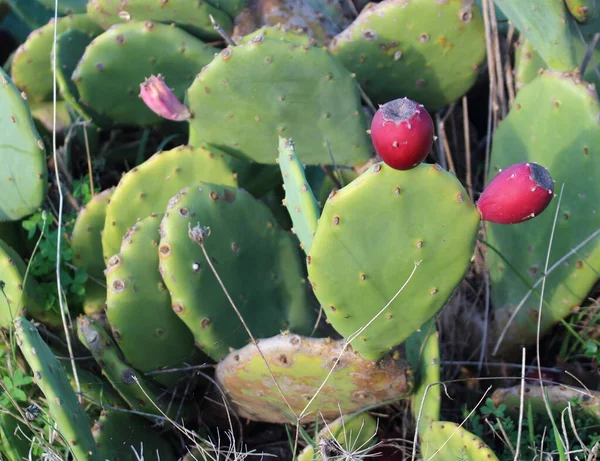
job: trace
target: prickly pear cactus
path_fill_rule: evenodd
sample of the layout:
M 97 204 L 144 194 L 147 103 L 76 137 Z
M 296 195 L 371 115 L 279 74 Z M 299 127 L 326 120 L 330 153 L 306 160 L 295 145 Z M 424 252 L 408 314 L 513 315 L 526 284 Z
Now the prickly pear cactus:
M 13 320 L 18 316 L 27 315 L 52 326 L 60 325 L 61 321 L 60 316 L 57 312 L 45 310 L 39 296 L 39 286 L 30 273 L 25 280 L 26 270 L 26 265 L 17 252 L 0 239 L 0 286 L 3 290 L 0 294 L 3 300 L 0 310 L 0 327 L 9 328 Z
M 304 168 L 297 154 L 292 140 L 279 137 L 279 165 L 281 169 L 284 183 L 285 195 L 284 205 L 286 206 L 293 222 L 293 232 L 298 236 L 301 246 L 306 253 L 309 252 L 317 225 L 320 214 L 319 206 L 313 193 L 309 186 L 305 175 Z
M 416 382 L 415 391 L 411 396 L 411 406 L 414 419 L 418 422 L 419 433 L 421 437 L 428 430 L 431 423 L 440 420 L 441 404 L 441 382 L 439 335 L 436 328 L 435 319 L 431 319 L 406 341 L 406 351 L 407 357 L 416 374 Z
M 152 21 L 168 24 L 172 23 L 204 40 L 217 40 L 221 37 L 215 30 L 211 23 L 209 15 L 213 16 L 216 22 L 227 31 L 231 32 L 233 28 L 231 16 L 214 5 L 214 1 L 206 2 L 183 0 L 171 0 L 158 2 L 153 0 L 130 0 L 126 2 L 110 0 L 90 0 L 87 5 L 87 15 L 105 29 L 120 23 Z M 237 5 L 241 0 L 224 0 L 224 6 L 231 6 L 232 12 L 240 9 Z
M 515 49 L 515 86 L 518 91 L 525 85 L 537 77 L 540 70 L 548 67 L 540 56 L 535 50 L 531 42 L 522 35 L 519 38 L 519 42 Z
M 198 71 L 212 60 L 215 49 L 184 31 L 164 24 L 147 21 L 116 25 L 100 35 L 87 47 L 72 76 L 82 103 L 116 123 L 141 126 L 155 124 L 165 121 L 147 107 L 139 97 L 140 85 L 148 77 L 161 73 L 178 98 L 182 98 L 185 90 L 193 81 Z
M 87 34 L 77 29 L 71 29 L 60 34 L 57 38 L 55 53 L 56 65 L 56 77 L 60 95 L 75 111 L 85 119 L 93 120 L 96 124 L 105 126 L 110 124 L 110 120 L 102 116 L 92 109 L 81 100 L 76 86 L 71 77 L 76 68 L 79 61 L 83 55 L 86 48 L 91 42 L 93 38 Z
M 36 128 L 27 103 L 24 98 L 4 71 L 0 68 L 0 105 L 2 112 L 0 119 L 0 132 L 2 132 L 2 144 L 0 148 L 0 172 L 4 184 L 0 188 L 0 221 L 15 221 L 33 213 L 36 209 L 42 205 L 47 193 L 47 168 L 45 158 L 45 148 Z
M 104 459 L 109 460 L 134 460 L 139 459 L 135 454 L 144 454 L 144 459 L 166 461 L 176 461 L 173 450 L 162 436 L 152 428 L 148 422 L 137 415 L 110 410 L 103 411 L 92 428 L 93 437 Z
M 110 335 L 95 321 L 91 317 L 83 315 L 77 318 L 77 334 L 80 341 L 91 353 L 109 382 L 130 407 L 134 410 L 147 414 L 152 419 L 152 415 L 163 416 L 160 410 L 156 408 L 155 403 L 164 412 L 163 404 L 158 397 L 158 392 L 134 369 L 124 360 L 118 346 Z
M 443 308 L 469 267 L 481 216 L 456 177 L 437 165 L 423 164 L 409 171 L 397 171 L 379 162 L 342 189 L 331 194 L 324 207 L 307 261 L 308 273 L 314 292 L 324 310 L 331 325 L 346 338 L 371 322 L 367 328 L 350 343 L 367 360 L 376 360 L 406 339 Z M 405 283 L 404 288 L 382 314 L 373 319 L 392 299 Z
M 50 413 L 49 417 L 55 421 L 69 449 L 77 459 L 83 460 L 98 461 L 102 460 L 93 439 L 90 428 L 91 422 L 77 398 L 62 367 L 48 346 L 40 336 L 36 328 L 25 317 L 17 317 L 14 322 L 16 339 L 20 349 L 32 370 L 35 382 L 45 395 Z
M 519 0 L 496 0 L 495 3 L 515 26 L 533 45 L 551 69 L 559 71 L 572 71 L 578 63 L 575 58 L 574 51 L 575 38 L 570 23 L 569 14 L 563 0 L 530 0 L 526 2 Z
M 187 92 L 187 102 L 194 115 L 190 122 L 196 134 L 206 141 L 230 154 L 262 163 L 275 164 L 277 156 L 278 135 L 292 138 L 303 153 L 303 164 L 329 163 L 330 159 L 325 140 L 326 136 L 334 153 L 336 162 L 341 165 L 353 165 L 367 161 L 371 155 L 371 143 L 366 133 L 367 127 L 365 115 L 361 108 L 359 90 L 351 75 L 337 59 L 321 48 L 297 45 L 285 41 L 257 36 L 248 43 L 225 49 L 200 72 Z
M 457 424 L 458 423 L 443 421 L 436 421 L 431 423 L 429 429 L 425 434 L 421 441 L 421 450 L 424 460 L 434 459 L 437 461 L 456 461 L 459 459 L 470 461 L 499 461 L 499 459 L 493 451 L 478 437 Z
M 520 43 L 516 50 L 515 57 L 515 77 L 517 89 L 533 80 L 539 73 L 541 69 L 548 69 L 549 66 L 527 38 L 522 33 L 519 39 Z M 570 20 L 571 28 L 572 44 L 575 62 L 580 63 L 582 62 L 594 35 L 600 31 L 600 16 L 596 15 L 588 20 L 586 24 L 578 24 Z M 591 59 L 584 71 L 583 80 L 596 85 L 596 90 L 600 85 L 600 77 L 596 67 L 600 61 L 600 50 L 594 49 L 592 53 Z
M 437 110 L 465 94 L 476 81 L 480 65 L 484 62 L 486 51 L 483 19 L 479 9 L 473 2 L 422 0 L 385 0 L 379 3 L 366 6 L 351 25 L 332 40 L 329 48 L 356 77 L 359 83 L 375 104 L 381 104 L 403 96 L 418 101 L 431 111 Z M 406 27 L 398 26 L 406 23 Z
M 361 413 L 348 416 L 343 416 L 328 424 L 317 434 L 316 440 L 314 440 L 316 447 L 311 444 L 307 445 L 298 456 L 297 461 L 327 461 L 332 458 L 336 460 L 336 456 L 340 456 L 343 452 L 352 453 L 356 456 L 367 453 L 376 442 L 378 423 L 376 419 L 366 413 Z M 318 421 L 319 426 L 322 421 Z
M 568 9 L 571 14 L 578 22 L 582 23 L 586 23 L 590 17 L 594 17 L 598 13 L 598 9 L 597 0 L 565 0 Z
M 153 214 L 137 222 L 124 236 L 120 253 L 110 258 L 106 272 L 107 284 L 106 314 L 112 328 L 113 335 L 128 363 L 138 370 L 145 373 L 163 368 L 181 367 L 194 361 L 197 350 L 194 344 L 194 337 L 185 325 L 171 309 L 171 298 L 158 270 L 159 263 L 158 244 L 160 239 L 159 230 L 162 215 Z M 163 385 L 172 385 L 182 377 L 174 372 L 152 376 Z
M 21 90 L 26 92 L 29 99 L 35 101 L 51 100 L 53 93 L 53 77 L 51 59 L 55 26 L 53 18 L 48 24 L 32 32 L 27 39 L 17 50 L 13 59 L 11 69 L 11 75 L 16 86 Z M 102 32 L 101 28 L 85 15 L 72 15 L 59 18 L 55 25 L 57 34 L 73 29 L 78 30 L 93 38 Z
M 88 204 L 80 210 L 74 225 L 71 237 L 71 247 L 73 251 L 73 262 L 75 266 L 86 271 L 90 277 L 86 283 L 86 297 L 83 308 L 86 314 L 103 312 L 106 298 L 106 288 L 102 284 L 106 284 L 106 278 L 104 274 L 105 264 L 102 251 L 102 231 L 104 227 L 107 206 L 114 191 L 114 186 L 94 196 Z
M 492 149 L 490 179 L 502 168 L 515 163 L 526 161 L 535 162 L 547 168 L 555 181 L 555 195 L 559 194 L 564 183 L 564 190 L 551 251 L 550 265 L 571 252 L 570 256 L 550 273 L 546 279 L 541 330 L 542 335 L 557 322 L 571 313 L 583 300 L 597 280 L 600 269 L 600 239 L 589 237 L 600 228 L 600 210 L 596 199 L 600 194 L 600 185 L 596 178 L 600 175 L 600 158 L 595 154 L 600 141 L 598 122 L 600 104 L 594 90 L 569 75 L 545 72 L 521 89 L 509 114 L 496 132 Z M 558 200 L 535 219 L 516 225 L 487 224 L 487 236 L 488 242 L 501 253 L 502 257 L 489 249 L 488 254 L 492 299 L 495 309 L 492 345 L 496 344 L 502 332 L 506 333 L 500 347 L 500 353 L 520 349 L 520 345 L 533 345 L 537 335 L 537 322 L 541 282 Z M 537 294 L 526 295 L 533 284 Z M 575 254 L 570 251 L 585 242 Z M 510 319 L 518 305 L 521 309 Z
M 119 252 L 123 237 L 129 228 L 134 225 L 137 219 L 142 219 L 153 213 L 162 213 L 166 209 L 169 199 L 185 187 L 198 181 L 207 181 L 232 186 L 238 184 L 227 164 L 223 153 L 200 142 L 197 147 L 180 146 L 170 150 L 158 152 L 143 163 L 131 170 L 122 177 L 107 207 L 105 224 L 102 238 L 103 252 L 105 261 Z
M 259 341 L 258 345 L 286 399 L 286 403 L 272 380 L 270 372 L 254 344 L 250 344 L 239 350 L 233 351 L 217 364 L 216 377 L 240 415 L 251 420 L 281 423 L 295 422 L 298 416 L 302 416 L 301 422 L 331 421 L 345 414 L 360 410 L 370 405 L 404 397 L 412 391 L 412 374 L 403 360 L 395 361 L 390 355 L 377 362 L 362 359 L 358 354 L 348 348 L 344 350 L 344 341 L 306 337 L 290 334 L 285 334 Z M 321 390 L 317 393 L 339 356 L 339 362 Z M 305 410 L 313 395 L 317 396 Z
M 309 302 L 307 288 L 302 277 L 299 252 L 291 234 L 279 229 L 271 212 L 266 206 L 241 189 L 202 182 L 184 189 L 171 200 L 161 224 L 161 237 L 159 249 L 161 275 L 172 297 L 172 308 L 193 333 L 198 347 L 216 361 L 227 355 L 230 349 L 244 346 L 250 339 L 206 259 L 205 250 L 221 280 L 255 338 L 270 337 L 286 329 L 301 334 L 308 334 L 314 326 L 315 313 Z

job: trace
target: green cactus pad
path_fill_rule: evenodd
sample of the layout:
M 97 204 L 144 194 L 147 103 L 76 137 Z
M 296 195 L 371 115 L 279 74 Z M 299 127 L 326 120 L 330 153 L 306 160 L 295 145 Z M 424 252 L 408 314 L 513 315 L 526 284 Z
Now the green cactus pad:
M 25 280 L 26 266 L 21 257 L 9 246 L 4 242 L 0 240 L 0 282 L 4 284 L 0 293 L 0 327 L 9 328 L 15 318 L 22 315 L 27 315 L 45 323 L 49 326 L 56 326 L 62 324 L 59 312 L 45 310 L 40 300 L 40 288 L 31 274 L 27 274 L 27 280 Z
M 194 337 L 185 325 L 171 309 L 171 298 L 158 270 L 159 265 L 158 246 L 160 238 L 159 229 L 162 215 L 153 214 L 136 223 L 125 235 L 119 254 L 109 258 L 107 272 L 107 291 L 106 314 L 111 325 L 114 336 L 128 363 L 141 372 L 148 372 L 163 368 L 183 367 L 187 363 L 193 363 L 197 349 L 194 344 Z M 174 385 L 181 376 L 175 373 L 154 375 L 157 382 L 169 386 Z
M 425 433 L 421 441 L 421 450 L 424 460 L 434 459 L 436 461 L 455 461 L 459 460 L 474 461 L 499 461 L 499 459 L 493 451 L 478 437 L 457 424 L 458 423 L 443 421 L 431 422 L 429 429 Z
M 147 421 L 135 415 L 116 411 L 104 411 L 92 428 L 93 437 L 104 459 L 108 460 L 129 461 L 136 461 L 141 459 L 134 454 L 143 455 L 144 461 L 176 461 L 172 448 L 163 437 L 156 432 Z
M 361 86 L 375 104 L 381 104 L 404 96 L 417 101 L 431 111 L 436 111 L 465 94 L 475 82 L 481 65 L 485 61 L 486 49 L 483 19 L 479 8 L 471 2 L 441 2 L 430 0 L 385 0 L 380 3 L 365 7 L 357 19 L 331 42 L 329 48 L 356 77 Z
M 128 125 L 142 126 L 160 123 L 165 121 L 149 109 L 139 96 L 141 83 L 152 75 L 162 74 L 167 84 L 179 99 L 183 98 L 184 92 L 192 83 L 198 71 L 212 60 L 215 49 L 182 30 L 168 25 L 147 21 L 116 25 L 99 36 L 87 47 L 72 76 L 80 96 L 81 103 L 87 105 L 100 114 L 117 123 Z
M 530 82 L 539 74 L 540 70 L 549 68 L 549 66 L 535 49 L 532 43 L 522 34 L 519 39 L 520 45 L 516 50 L 515 59 L 515 77 L 517 89 Z M 594 35 L 600 31 L 600 16 L 595 16 L 588 21 L 585 25 L 578 24 L 574 21 L 570 21 L 572 30 L 574 53 L 574 58 L 577 63 L 582 62 Z M 596 91 L 600 86 L 600 77 L 596 67 L 600 62 L 600 50 L 594 49 L 591 59 L 583 74 L 583 80 L 596 85 Z
M 184 0 L 157 1 L 153 0 L 130 0 L 126 2 L 110 0 L 90 0 L 87 6 L 87 15 L 105 29 L 109 29 L 112 25 L 129 22 L 136 22 L 153 21 L 168 24 L 172 23 L 204 40 L 217 40 L 221 38 L 212 25 L 209 15 L 213 16 L 216 22 L 228 32 L 233 30 L 232 19 L 226 13 L 213 5 L 213 1 L 209 2 Z M 239 0 L 225 0 L 224 3 L 236 10 Z
M 0 147 L 0 174 L 5 186 L 0 186 L 0 221 L 15 221 L 31 214 L 41 206 L 46 196 L 47 190 L 47 170 L 44 145 L 39 135 L 27 104 L 18 90 L 4 71 L 0 68 L 0 105 L 3 109 L 0 119 L 0 132 L 2 132 L 2 143 Z
M 545 385 L 543 393 L 538 381 L 526 384 L 523 396 L 523 402 L 526 408 L 530 405 L 534 413 L 547 415 L 546 403 L 544 402 L 544 393 L 548 397 L 548 403 L 551 409 L 556 413 L 560 413 L 571 404 L 574 414 L 583 413 L 596 418 L 600 421 L 600 393 L 586 389 L 580 389 L 568 386 L 556 385 Z M 507 412 L 514 414 L 518 414 L 521 407 L 521 386 L 517 385 L 509 388 L 504 388 L 496 389 L 491 397 L 496 407 L 502 404 L 506 405 Z M 575 404 L 579 399 L 581 403 Z
M 236 44 L 239 45 L 251 42 L 251 40 L 258 36 L 262 36 L 267 38 L 283 40 L 301 45 L 316 46 L 317 42 L 300 28 L 295 28 L 278 23 L 276 26 L 264 26 L 246 35 L 239 37 L 234 37 Z
M 16 339 L 20 349 L 32 370 L 35 382 L 42 391 L 46 399 L 51 418 L 56 422 L 60 433 L 76 459 L 94 461 L 102 459 L 98 452 L 91 433 L 91 422 L 77 399 L 62 366 L 47 345 L 40 336 L 35 326 L 23 317 L 19 317 L 14 321 Z
M 101 368 L 103 374 L 119 394 L 132 409 L 150 415 L 162 416 L 161 412 L 156 408 L 153 402 L 161 408 L 165 405 L 158 398 L 157 391 L 135 370 L 124 360 L 118 346 L 105 330 L 89 316 L 81 315 L 77 320 L 77 332 L 79 340 L 92 354 L 95 360 Z
M 218 360 L 228 354 L 230 348 L 239 348 L 248 343 L 249 337 L 207 262 L 199 242 L 203 244 L 221 279 L 255 338 L 270 337 L 288 328 L 292 331 L 301 334 L 309 333 L 314 326 L 315 314 L 308 300 L 308 291 L 303 276 L 297 245 L 291 234 L 277 228 L 274 217 L 267 207 L 242 189 L 206 183 L 199 183 L 184 189 L 171 200 L 161 226 L 161 238 L 159 250 L 162 277 L 171 294 L 173 309 L 193 333 L 198 347 L 213 359 Z M 202 228 L 210 228 L 210 236 L 203 235 Z
M 289 404 L 296 415 L 292 414 L 272 380 L 270 372 L 254 344 L 250 344 L 239 350 L 233 351 L 218 363 L 216 370 L 216 378 L 241 416 L 252 420 L 279 423 L 294 423 L 324 381 L 340 355 L 341 359 L 325 384 L 304 414 L 301 423 L 331 421 L 345 414 L 362 410 L 368 406 L 406 397 L 412 390 L 412 374 L 404 361 L 387 356 L 378 362 L 365 360 L 349 348 L 343 351 L 344 341 L 325 338 L 312 338 L 289 334 L 284 334 L 257 342 L 272 372 Z
M 247 44 L 226 48 L 199 74 L 187 92 L 187 102 L 194 115 L 189 121 L 197 135 L 211 144 L 231 154 L 261 163 L 274 164 L 277 157 L 278 135 L 292 138 L 303 155 L 303 163 L 308 164 L 330 163 L 330 159 L 325 140 L 327 136 L 334 152 L 338 153 L 336 163 L 343 165 L 352 165 L 365 162 L 371 157 L 371 142 L 366 133 L 367 128 L 366 117 L 361 107 L 359 90 L 351 75 L 337 59 L 321 48 L 297 45 L 286 41 L 257 36 Z
M 590 17 L 595 16 L 598 12 L 597 0 L 565 0 L 568 10 L 571 14 L 578 22 L 582 23 L 586 23 Z
M 169 199 L 185 187 L 198 181 L 207 181 L 236 187 L 237 182 L 225 159 L 225 155 L 218 150 L 203 143 L 198 143 L 196 147 L 180 146 L 168 151 L 162 151 L 155 154 L 143 163 L 131 170 L 122 177 L 107 207 L 105 224 L 102 238 L 103 252 L 106 261 L 120 250 L 122 239 L 128 229 L 136 223 L 137 219 L 142 219 L 153 213 L 162 213 L 166 209 Z
M 21 90 L 26 92 L 28 98 L 34 101 L 52 100 L 53 90 L 53 79 L 51 57 L 54 35 L 54 20 L 51 20 L 47 25 L 31 33 L 28 38 L 18 49 L 12 61 L 11 74 L 15 85 Z M 101 28 L 85 15 L 74 15 L 59 18 L 57 22 L 57 35 L 72 29 L 78 30 L 93 38 L 102 32 Z
M 541 69 L 547 68 L 546 64 L 540 56 L 535 50 L 532 44 L 522 34 L 519 38 L 519 42 L 515 49 L 515 87 L 518 91 L 525 85 L 537 77 Z
M 73 264 L 77 267 L 86 271 L 89 275 L 99 281 L 89 279 L 86 283 L 86 296 L 90 290 L 94 294 L 84 300 L 84 313 L 102 312 L 106 296 L 106 278 L 104 274 L 105 264 L 102 251 L 102 231 L 104 227 L 107 207 L 115 188 L 113 187 L 94 195 L 90 202 L 80 210 L 74 225 L 71 237 L 71 247 L 73 251 Z M 104 286 L 97 283 L 102 282 Z
M 293 230 L 300 241 L 301 246 L 306 253 L 309 252 L 317 225 L 320 213 L 319 206 L 309 185 L 305 175 L 304 168 L 297 154 L 292 140 L 279 137 L 279 164 L 283 177 L 285 193 L 285 203 L 293 223 Z
M 340 456 L 342 450 L 347 453 L 354 453 L 357 457 L 362 453 L 366 453 L 369 449 L 376 441 L 376 435 L 378 427 L 378 422 L 373 417 L 366 413 L 352 415 L 341 417 L 326 425 L 318 434 L 315 441 L 318 448 L 317 452 L 312 445 L 307 445 L 298 456 L 297 461 L 329 461 L 331 457 Z M 320 452 L 324 450 L 330 458 L 324 458 Z M 321 420 L 316 421 L 320 426 Z
M 406 353 L 411 366 L 416 373 L 416 386 L 415 391 L 411 397 L 411 406 L 414 419 L 419 423 L 418 427 L 421 438 L 428 429 L 431 422 L 440 420 L 441 404 L 441 385 L 436 383 L 441 383 L 439 335 L 434 318 L 427 322 L 422 328 L 406 340 Z
M 309 278 L 315 294 L 333 327 L 346 338 L 355 333 L 374 318 L 398 292 L 415 269 L 414 275 L 391 305 L 350 344 L 366 359 L 375 360 L 405 340 L 441 309 L 462 279 L 470 264 L 481 216 L 456 177 L 437 165 L 423 164 L 409 171 L 397 171 L 379 162 L 342 189 L 331 195 L 324 207 L 307 261 Z
M 66 102 L 84 118 L 93 120 L 96 124 L 108 126 L 110 122 L 107 118 L 102 116 L 80 101 L 79 93 L 71 77 L 80 59 L 83 55 L 87 46 L 91 43 L 92 37 L 85 33 L 75 29 L 72 29 L 60 34 L 57 38 L 56 49 L 55 53 L 56 57 L 56 76 L 60 94 Z
M 80 389 L 85 403 L 98 407 L 103 407 L 105 404 L 115 408 L 127 408 L 126 404 L 110 384 L 94 374 L 76 365 L 77 375 Z M 77 383 L 71 367 L 66 367 L 65 371 L 72 388 L 77 392 Z
M 600 131 L 598 127 L 599 102 L 594 89 L 564 74 L 545 72 L 520 90 L 509 114 L 496 132 L 492 149 L 490 179 L 502 168 L 521 162 L 535 162 L 547 168 L 555 182 L 555 195 L 559 194 L 564 182 L 564 190 L 551 251 L 550 265 L 570 252 L 600 227 L 600 209 L 597 199 L 600 195 L 600 158 L 597 153 L 600 145 Z M 487 224 L 487 241 L 502 254 L 502 258 L 494 251 L 488 251 L 492 301 L 495 309 L 492 340 L 490 344 L 495 345 L 515 309 L 526 295 L 532 285 L 538 283 L 535 294 L 529 296 L 508 328 L 499 350 L 501 354 L 513 350 L 520 353 L 520 345 L 534 345 L 537 335 L 537 324 L 541 281 L 558 201 L 556 197 L 543 213 L 531 220 L 515 225 Z M 583 301 L 598 279 L 600 268 L 600 240 L 597 236 L 568 258 L 546 277 L 544 297 L 545 303 L 541 324 L 542 335 L 556 323 L 567 316 Z
M 499 7 L 506 16 L 525 37 L 532 42 L 535 48 L 552 69 L 560 71 L 572 71 L 578 64 L 574 57 L 574 36 L 570 27 L 569 15 L 563 0 L 529 0 L 525 2 L 521 0 L 495 0 L 495 4 Z

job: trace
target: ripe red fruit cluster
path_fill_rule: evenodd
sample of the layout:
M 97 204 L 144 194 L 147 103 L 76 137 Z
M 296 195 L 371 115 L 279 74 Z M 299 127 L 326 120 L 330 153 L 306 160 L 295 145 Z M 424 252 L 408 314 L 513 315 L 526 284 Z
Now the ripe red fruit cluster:
M 401 98 L 382 104 L 373 118 L 370 131 L 373 144 L 377 153 L 387 165 L 398 170 L 408 170 L 417 166 L 426 158 L 432 147 L 434 136 L 434 126 L 431 117 L 426 109 L 420 104 L 407 98 Z
M 538 215 L 545 210 L 554 196 L 554 182 L 547 169 L 535 163 L 521 163 L 512 165 L 500 171 L 486 187 L 477 201 L 477 205 L 483 220 L 502 224 L 514 224 L 526 221 Z

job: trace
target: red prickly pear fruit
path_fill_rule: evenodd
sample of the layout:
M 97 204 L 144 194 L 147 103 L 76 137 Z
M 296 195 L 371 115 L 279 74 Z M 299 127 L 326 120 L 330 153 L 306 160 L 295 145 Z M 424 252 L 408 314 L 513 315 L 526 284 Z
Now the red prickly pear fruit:
M 151 110 L 158 115 L 166 119 L 174 121 L 183 121 L 189 119 L 191 114 L 188 108 L 178 100 L 173 91 L 166 84 L 160 73 L 157 77 L 153 75 L 140 84 L 140 97 Z
M 538 215 L 544 211 L 554 197 L 554 182 L 547 169 L 533 162 L 512 165 L 502 170 L 485 188 L 477 202 L 477 207 L 484 221 L 502 224 L 514 224 L 526 221 Z
M 420 164 L 427 156 L 432 148 L 434 137 L 434 125 L 430 115 L 423 105 L 407 98 L 401 98 L 386 103 L 378 109 L 372 121 L 370 131 L 373 144 L 377 153 L 387 165 L 398 170 L 409 170 Z

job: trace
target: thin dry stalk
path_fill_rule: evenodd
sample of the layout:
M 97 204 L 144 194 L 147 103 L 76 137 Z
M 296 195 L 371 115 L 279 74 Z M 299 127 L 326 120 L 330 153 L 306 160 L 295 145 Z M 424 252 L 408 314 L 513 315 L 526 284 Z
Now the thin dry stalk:
M 495 8 L 493 5 L 489 10 L 493 55 L 495 63 L 495 68 L 497 81 L 496 90 L 502 116 L 502 118 L 506 117 L 507 109 L 506 100 L 504 90 L 504 82 L 502 60 L 500 49 L 500 39 L 498 31 Z
M 58 225 L 59 231 L 57 235 L 56 264 L 55 268 L 58 297 L 62 322 L 68 349 L 72 369 L 77 391 L 80 394 L 81 388 L 78 374 L 75 363 L 72 344 L 66 317 L 66 308 L 63 295 L 60 266 L 61 260 L 61 253 L 62 235 L 60 231 L 62 228 L 62 217 L 63 213 L 64 199 L 58 167 L 57 144 L 57 90 L 56 67 L 56 59 L 52 60 L 53 84 L 53 119 L 52 144 L 55 174 L 55 179 L 58 186 L 59 201 L 58 218 Z M 57 31 L 56 26 L 53 32 L 53 53 L 56 53 Z M 58 0 L 55 0 L 54 22 L 58 22 Z M 78 400 L 81 405 L 82 402 L 81 395 L 78 395 Z
M 497 96 L 496 89 L 497 84 L 495 74 L 496 76 L 493 48 L 493 34 L 490 23 L 490 0 L 483 0 L 482 4 L 486 43 L 487 59 L 489 82 L 489 103 L 487 127 L 486 147 L 485 154 L 485 168 L 484 177 L 486 177 L 489 171 L 490 161 L 490 151 L 491 141 L 496 121 L 496 115 L 498 108 L 496 97 Z
M 504 62 L 505 75 L 506 81 L 506 85 L 508 93 L 509 101 L 509 110 L 513 106 L 515 97 L 515 86 L 513 72 L 510 55 L 510 51 L 512 46 L 513 38 L 515 30 L 514 24 L 510 24 L 507 36 L 507 41 L 506 52 Z
M 540 301 L 538 309 L 537 329 L 536 338 L 536 356 L 537 360 L 539 381 L 543 399 L 547 412 L 551 420 L 553 421 L 553 417 L 551 408 L 546 394 L 544 391 L 544 385 L 542 376 L 541 365 L 540 340 L 541 332 L 541 323 L 543 307 L 543 299 L 545 291 L 545 287 L 552 245 L 556 228 L 556 226 L 564 189 L 564 183 L 562 183 L 555 214 L 553 225 L 551 231 L 543 274 Z M 555 434 L 558 439 L 557 443 L 561 443 L 565 447 L 565 442 L 561 439 L 559 434 Z
M 473 188 L 472 176 L 471 153 L 470 132 L 469 123 L 468 100 L 466 95 L 462 97 L 463 117 L 463 127 L 465 147 L 466 175 L 466 181 L 469 195 L 472 200 L 474 199 Z
M 524 402 L 525 386 L 526 354 L 526 350 L 524 347 L 522 350 L 521 383 L 520 396 L 519 417 L 518 430 L 516 446 L 516 450 L 514 456 L 514 461 L 518 461 L 522 434 L 524 411 Z

